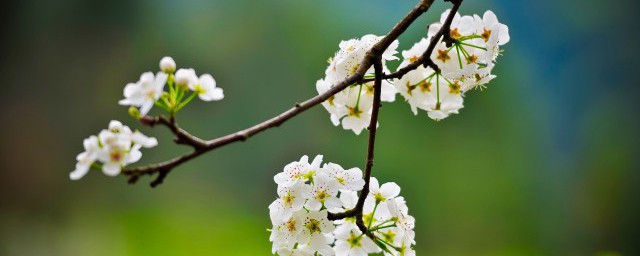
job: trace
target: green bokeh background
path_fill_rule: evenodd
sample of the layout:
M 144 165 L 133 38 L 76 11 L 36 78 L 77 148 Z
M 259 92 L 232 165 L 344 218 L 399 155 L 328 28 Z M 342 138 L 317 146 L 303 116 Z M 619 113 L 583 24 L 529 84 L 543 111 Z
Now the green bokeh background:
M 125 177 L 109 178 L 95 171 L 77 183 L 68 179 L 76 154 L 82 150 L 82 139 L 101 130 L 114 118 L 159 138 L 161 146 L 145 151 L 141 164 L 167 160 L 189 149 L 172 144 L 167 130 L 140 127 L 118 103 L 125 83 L 135 81 L 143 71 L 155 71 L 161 56 L 172 55 L 180 67 L 194 67 L 198 73 L 212 73 L 227 97 L 221 102 L 191 104 L 179 117 L 183 127 L 204 138 L 220 136 L 260 122 L 315 94 L 315 81 L 323 76 L 327 58 L 336 52 L 338 41 L 370 33 L 384 34 L 415 4 L 414 0 L 333 0 L 135 1 L 27 0 L 5 4 L 2 10 L 2 40 L 0 114 L 0 255 L 268 255 L 271 249 L 266 229 L 270 227 L 267 206 L 275 197 L 274 173 L 304 154 L 323 154 L 326 160 L 348 167 L 364 166 L 367 137 L 332 127 L 326 111 L 319 106 L 246 142 L 223 147 L 175 169 L 161 187 L 150 189 L 147 177 L 135 186 L 127 185 Z M 402 99 L 381 109 L 374 177 L 399 184 L 417 221 L 417 250 L 420 255 L 639 255 L 639 138 L 637 67 L 639 38 L 631 14 L 639 5 L 634 1 L 558 1 L 466 0 L 460 11 L 464 14 L 481 13 L 490 8 L 511 28 L 511 40 L 494 72 L 498 75 L 488 90 L 468 94 L 461 114 L 437 123 L 429 120 L 424 112 L 415 117 Z M 401 39 L 400 49 L 407 49 L 424 34 L 426 25 L 437 20 L 447 4 L 437 0 L 432 11 L 417 21 Z

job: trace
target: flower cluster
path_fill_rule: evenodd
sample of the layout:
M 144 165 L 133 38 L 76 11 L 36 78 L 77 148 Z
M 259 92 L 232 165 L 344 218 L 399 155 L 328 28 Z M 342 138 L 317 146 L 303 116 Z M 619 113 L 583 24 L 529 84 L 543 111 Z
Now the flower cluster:
M 362 130 L 368 126 L 370 121 L 373 102 L 374 90 L 374 81 L 369 83 L 352 85 L 331 97 L 322 104 L 330 114 L 331 121 L 336 126 L 342 124 L 343 129 L 352 130 L 357 134 L 360 134 Z M 359 39 L 353 39 L 346 41 L 342 41 L 339 45 L 340 49 L 329 62 L 329 66 L 325 72 L 325 78 L 317 81 L 316 88 L 319 94 L 322 94 L 338 83 L 355 73 L 366 54 L 382 37 L 373 35 L 366 35 Z M 394 86 L 387 81 L 383 81 L 382 86 L 381 100 L 387 102 L 394 102 L 397 91 Z M 396 39 L 387 49 L 383 54 L 382 58 L 383 70 L 387 73 L 386 61 L 397 60 L 396 54 L 396 50 L 399 44 Z M 367 76 L 372 76 L 374 72 L 373 67 L 366 71 Z
M 205 101 L 216 101 L 224 98 L 223 89 L 217 88 L 214 78 L 209 74 L 204 74 L 198 77 L 193 69 L 180 69 L 176 71 L 176 62 L 170 57 L 165 57 L 160 60 L 159 66 L 161 71 L 156 73 L 146 72 L 141 75 L 138 82 L 127 84 L 124 89 L 125 98 L 119 101 L 120 105 L 130 106 L 129 113 L 136 118 L 146 116 L 154 105 L 164 109 L 172 118 L 196 96 Z M 85 151 L 77 156 L 76 168 L 70 175 L 71 180 L 77 180 L 81 178 L 92 168 L 99 169 L 109 176 L 117 176 L 121 171 L 122 167 L 138 161 L 141 157 L 140 148 L 144 147 L 149 148 L 157 145 L 157 139 L 147 137 L 137 131 L 133 132 L 130 128 L 117 121 L 111 121 L 107 130 L 102 130 L 98 136 L 91 136 L 83 141 Z M 169 91 L 164 91 L 167 84 Z
M 413 230 L 415 219 L 408 214 L 408 208 L 403 197 L 399 197 L 400 187 L 392 182 L 380 185 L 376 178 L 371 178 L 369 186 L 370 191 L 365 200 L 363 210 L 363 222 L 372 236 L 364 235 L 356 224 L 355 216 L 331 222 L 328 218 L 328 212 L 337 213 L 355 208 L 358 200 L 357 192 L 365 186 L 361 169 L 355 168 L 345 170 L 339 164 L 330 163 L 322 164 L 322 156 L 316 156 L 310 164 L 306 155 L 299 160 L 286 165 L 283 171 L 275 175 L 274 179 L 278 186 L 277 190 L 278 198 L 269 206 L 270 216 L 273 226 L 270 239 L 273 243 L 272 252 L 281 255 L 318 255 L 357 256 L 383 252 L 387 255 L 415 255 L 412 247 L 415 243 Z
M 421 66 L 394 82 L 397 89 L 410 105 L 414 115 L 419 108 L 427 111 L 429 117 L 436 120 L 440 120 L 457 113 L 463 106 L 463 95 L 471 89 L 479 88 L 481 89 L 496 76 L 491 73 L 499 52 L 499 46 L 509 42 L 508 29 L 506 25 L 500 24 L 492 11 L 486 11 L 482 19 L 478 15 L 470 16 L 460 16 L 457 12 L 452 20 L 449 36 L 454 42 L 449 46 L 441 40 L 437 44 L 430 57 L 440 70 L 437 72 L 429 67 L 425 68 Z M 440 22 L 432 24 L 429 28 L 428 36 L 415 44 L 411 49 L 402 52 L 403 59 L 400 68 L 415 62 L 426 50 L 432 38 L 441 27 L 449 13 L 449 9 L 442 14 Z
M 102 130 L 97 136 L 93 135 L 87 138 L 83 141 L 84 151 L 77 156 L 77 162 L 75 170 L 70 173 L 70 179 L 77 180 L 86 175 L 91 168 L 100 169 L 108 176 L 115 176 L 120 173 L 122 167 L 138 161 L 142 155 L 140 151 L 141 147 L 148 148 L 158 145 L 156 138 L 148 137 L 138 131 L 133 131 L 128 127 L 117 121 L 114 120 L 109 123 L 108 129 Z
M 130 111 L 134 117 L 146 116 L 154 105 L 155 105 L 165 110 L 171 115 L 175 114 L 185 106 L 196 96 L 205 101 L 217 101 L 224 98 L 223 89 L 216 87 L 216 82 L 210 74 L 204 74 L 198 77 L 193 69 L 180 69 L 176 71 L 176 62 L 170 57 L 165 57 L 161 59 L 159 66 L 161 70 L 155 74 L 151 72 L 146 72 L 141 75 L 139 81 L 134 83 L 128 83 L 124 89 L 124 99 L 120 100 L 118 104 L 132 107 Z M 169 92 L 164 91 L 165 85 L 169 86 Z M 191 96 L 187 95 L 191 90 Z
M 463 106 L 463 96 L 467 91 L 477 88 L 481 89 L 496 76 L 491 73 L 500 52 L 499 47 L 509 41 L 508 29 L 506 25 L 499 23 L 494 13 L 488 10 L 481 19 L 478 15 L 470 16 L 462 16 L 456 12 L 451 25 L 449 37 L 454 41 L 449 46 L 441 38 L 429 58 L 439 67 L 437 71 L 429 67 L 420 66 L 398 79 L 391 81 L 383 80 L 381 91 L 381 101 L 393 102 L 395 95 L 398 91 L 409 104 L 414 114 L 420 109 L 427 111 L 429 117 L 435 120 L 441 120 L 452 114 L 456 114 Z M 330 114 L 330 119 L 335 126 L 342 124 L 343 128 L 359 134 L 370 122 L 373 99 L 373 82 L 362 84 L 354 84 L 322 103 L 325 108 Z M 379 37 L 368 35 L 361 38 L 340 42 L 340 49 L 332 59 L 323 79 L 317 81 L 316 88 L 319 94 L 323 93 L 356 72 L 367 51 L 378 41 Z M 449 14 L 449 9 L 442 14 L 440 22 L 429 26 L 428 37 L 417 42 L 412 48 L 402 52 L 403 59 L 398 68 L 400 69 L 419 60 L 428 48 L 432 38 L 439 31 Z M 389 73 L 385 61 L 396 60 L 398 43 L 396 40 L 382 56 L 384 72 Z M 365 77 L 371 77 L 373 70 L 366 71 Z

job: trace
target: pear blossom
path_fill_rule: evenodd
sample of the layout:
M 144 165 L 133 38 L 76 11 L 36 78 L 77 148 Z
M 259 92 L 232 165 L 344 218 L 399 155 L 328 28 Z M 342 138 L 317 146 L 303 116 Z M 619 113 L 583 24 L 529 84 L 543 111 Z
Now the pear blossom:
M 383 248 L 379 244 L 388 244 L 384 249 L 386 255 L 415 255 L 412 247 L 415 243 L 415 234 L 413 230 L 415 220 L 408 213 L 408 208 L 403 197 L 399 196 L 400 188 L 396 183 L 390 182 L 380 185 L 375 177 L 370 177 L 369 192 L 366 196 L 362 210 L 362 221 L 374 235 L 375 242 L 370 236 L 363 235 L 356 222 L 355 216 L 333 221 L 328 220 L 328 212 L 339 213 L 355 208 L 358 201 L 358 191 L 362 190 L 365 185 L 360 168 L 345 169 L 334 163 L 321 164 L 323 156 L 319 155 L 310 164 L 307 155 L 298 160 L 286 165 L 283 171 L 275 175 L 274 180 L 278 185 L 277 193 L 278 197 L 268 208 L 273 227 L 269 239 L 272 243 L 272 252 L 281 255 L 365 255 L 382 252 Z
M 156 100 L 159 99 L 162 94 L 164 86 L 167 80 L 168 75 L 163 72 L 159 72 L 155 75 L 151 72 L 145 72 L 140 77 L 139 81 L 135 83 L 130 83 L 125 86 L 124 91 L 124 95 L 125 99 L 120 100 L 118 104 L 123 105 L 139 107 L 139 111 L 142 116 L 145 116 L 153 106 Z
M 293 213 L 302 209 L 305 203 L 306 199 L 310 197 L 311 189 L 309 185 L 303 183 L 299 183 L 295 185 L 290 187 L 278 187 L 278 196 L 280 197 L 269 206 L 270 212 L 270 216 L 273 223 L 280 223 L 289 218 Z
M 186 90 L 192 85 L 198 83 L 199 79 L 195 72 L 195 70 L 190 68 L 191 69 L 178 69 L 175 74 L 175 82 L 178 87 L 184 90 Z
M 279 186 L 287 187 L 292 186 L 299 181 L 307 181 L 312 178 L 316 171 L 320 169 L 320 166 L 323 158 L 322 154 L 315 157 L 310 165 L 308 161 L 308 156 L 304 155 L 300 159 L 299 161 L 293 162 L 289 164 L 284 167 L 284 171 L 274 176 L 274 180 Z
M 367 236 L 362 235 L 362 232 L 357 228 L 350 228 L 346 230 L 336 231 L 336 239 L 335 250 L 336 256 L 365 256 L 371 253 L 377 253 L 382 250 Z
M 303 212 L 297 212 L 286 218 L 285 221 L 280 222 L 274 225 L 273 229 L 271 231 L 270 241 L 273 241 L 272 253 L 274 253 L 280 249 L 293 249 L 298 240 L 298 235 L 301 231 L 303 227 L 302 222 Z
M 204 74 L 195 82 L 189 83 L 188 87 L 197 94 L 200 99 L 206 101 L 216 101 L 220 100 L 224 98 L 223 89 L 216 87 L 216 82 L 213 77 L 209 74 Z
M 76 169 L 70 173 L 70 180 L 76 180 L 80 179 L 87 174 L 91 166 L 97 159 L 100 148 L 99 144 L 98 137 L 93 135 L 83 140 L 83 145 L 85 151 L 79 154 L 76 159 L 77 159 Z
M 320 172 L 315 175 L 311 189 L 311 197 L 307 201 L 305 205 L 306 208 L 313 211 L 319 211 L 323 206 L 329 209 L 332 209 L 340 207 L 340 202 L 337 197 L 338 191 L 338 182 L 334 179 L 330 178 L 325 172 Z
M 339 93 L 332 96 L 327 100 L 321 103 L 324 108 L 329 112 L 331 122 L 336 126 L 340 125 L 340 120 L 347 112 L 344 105 L 345 101 L 345 94 Z M 322 94 L 329 90 L 332 86 L 332 84 L 328 82 L 323 79 L 321 79 L 316 82 L 316 87 L 318 94 Z
M 302 217 L 302 230 L 298 237 L 298 243 L 300 244 L 309 246 L 310 249 L 316 251 L 327 251 L 331 252 L 332 250 L 328 243 L 329 242 L 325 233 L 331 232 L 336 229 L 332 222 L 327 219 L 327 213 L 326 209 L 321 211 L 311 211 L 306 214 Z
M 497 16 L 492 11 L 488 10 L 483 14 L 483 16 L 481 19 L 478 15 L 474 15 L 473 17 L 475 24 L 475 33 L 481 35 L 483 40 L 488 43 L 490 36 L 494 33 L 498 33 L 497 42 L 498 40 L 498 45 L 504 45 L 510 41 L 509 31 L 507 26 L 498 22 Z
M 458 114 L 460 109 L 463 108 L 463 100 L 461 88 L 461 82 L 457 81 L 450 81 L 443 77 L 436 75 L 436 89 L 431 92 L 432 96 L 426 103 L 423 109 L 427 110 L 429 117 L 437 121 L 444 119 L 452 114 Z
M 400 194 L 400 187 L 394 182 L 388 182 L 384 184 L 380 185 L 375 177 L 371 177 L 371 179 L 369 182 L 369 191 L 376 201 L 376 203 L 384 202 L 388 199 L 394 198 Z
M 397 227 L 394 227 L 401 236 L 397 236 L 397 238 L 402 238 L 401 241 L 394 241 L 394 243 L 400 243 L 411 244 L 415 243 L 415 233 L 413 230 L 415 226 L 415 219 L 408 214 L 408 208 L 405 203 L 403 198 L 395 198 L 387 200 L 387 205 L 390 213 L 392 217 L 396 219 L 396 223 Z
M 369 125 L 374 93 L 374 82 L 371 81 L 366 83 L 353 85 L 331 97 L 322 104 L 329 113 L 331 122 L 336 126 L 342 124 L 343 129 L 350 130 L 358 134 Z M 366 35 L 359 39 L 352 39 L 340 42 L 339 47 L 340 49 L 330 61 L 325 73 L 325 77 L 316 82 L 316 89 L 320 95 L 353 74 L 357 71 L 363 59 L 371 48 L 384 37 L 372 35 Z M 385 51 L 382 55 L 383 70 L 386 74 L 390 72 L 386 65 L 387 61 L 397 60 L 397 48 L 399 43 L 396 39 Z M 389 81 L 383 80 L 381 87 L 381 100 L 387 102 L 393 102 L 397 93 L 396 89 Z M 365 76 L 372 76 L 374 72 L 373 66 L 365 72 Z
M 70 173 L 70 179 L 77 180 L 86 175 L 89 170 L 96 162 L 100 163 L 95 167 L 103 170 L 104 175 L 113 176 L 118 175 L 123 167 L 129 164 L 137 162 L 142 156 L 140 150 L 142 147 L 149 148 L 156 146 L 158 141 L 154 138 L 148 137 L 138 131 L 133 131 L 118 121 L 114 120 L 109 123 L 108 129 L 102 130 L 97 136 L 93 135 L 83 141 L 85 151 L 79 154 L 77 158 L 78 162 L 75 170 Z
M 345 190 L 358 191 L 362 189 L 365 183 L 362 177 L 362 171 L 357 167 L 345 170 L 339 165 L 334 163 L 328 163 L 323 166 L 323 170 L 325 170 L 329 176 L 331 178 L 335 180 L 337 184 L 339 189 Z
M 170 56 L 166 56 L 162 58 L 159 63 L 160 70 L 168 74 L 173 73 L 176 69 L 176 63 L 173 58 L 169 57 Z
M 347 98 L 344 105 L 347 112 L 345 116 L 342 120 L 342 125 L 344 129 L 351 130 L 357 135 L 359 135 L 363 129 L 369 125 L 371 117 L 371 113 L 373 104 L 373 99 L 368 97 L 362 97 L 362 85 L 352 87 L 347 89 Z
M 334 85 L 355 73 L 366 54 L 377 42 L 384 37 L 368 34 L 359 39 L 351 39 L 346 41 L 342 41 L 339 45 L 340 49 L 331 60 L 330 64 L 325 72 L 326 78 L 324 79 Z M 396 50 L 399 44 L 397 40 L 389 46 L 382 56 L 382 61 L 396 60 Z
M 421 66 L 409 72 L 394 83 L 396 88 L 409 104 L 414 115 L 418 115 L 418 109 L 425 109 L 428 102 L 433 100 L 433 96 L 432 91 L 435 87 L 430 79 L 434 73 L 428 69 Z

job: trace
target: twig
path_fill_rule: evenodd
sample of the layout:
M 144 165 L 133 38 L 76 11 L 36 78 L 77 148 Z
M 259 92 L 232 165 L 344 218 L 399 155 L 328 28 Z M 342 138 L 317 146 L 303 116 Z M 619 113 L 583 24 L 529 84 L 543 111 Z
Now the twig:
M 433 61 L 430 57 L 435 47 L 442 36 L 444 42 L 449 45 L 455 41 L 451 38 L 450 31 L 450 27 L 454 17 L 458 10 L 463 0 L 444 0 L 447 2 L 452 2 L 453 6 L 446 19 L 444 23 L 436 34 L 431 38 L 430 43 L 427 49 L 417 60 L 402 68 L 392 73 L 383 76 L 384 79 L 400 79 L 409 72 L 414 70 L 421 65 L 427 66 L 432 68 L 436 72 L 440 72 L 439 68 Z M 363 82 L 369 82 L 374 79 L 364 79 Z
M 195 136 L 180 128 L 177 124 L 175 117 L 171 117 L 168 119 L 162 116 L 154 117 L 149 116 L 145 116 L 140 119 L 141 124 L 152 127 L 156 125 L 163 125 L 170 129 L 170 130 L 175 136 L 174 141 L 178 144 L 188 145 L 193 147 L 195 150 L 203 148 L 207 146 L 207 142 Z

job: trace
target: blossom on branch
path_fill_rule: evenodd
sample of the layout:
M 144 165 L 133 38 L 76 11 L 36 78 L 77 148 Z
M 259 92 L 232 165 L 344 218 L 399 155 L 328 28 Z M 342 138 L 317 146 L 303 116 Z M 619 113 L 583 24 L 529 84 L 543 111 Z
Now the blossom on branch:
M 383 251 L 391 255 L 408 255 L 415 243 L 413 229 L 414 218 L 409 215 L 404 198 L 399 196 L 400 188 L 396 183 L 391 182 L 380 185 L 375 177 L 371 177 L 369 188 L 371 193 L 367 194 L 362 210 L 362 221 L 367 227 L 369 234 L 364 234 L 356 223 L 356 216 L 332 221 L 328 220 L 328 212 L 341 213 L 357 207 L 358 192 L 362 190 L 365 183 L 360 169 L 354 168 L 345 170 L 338 164 L 328 163 L 319 168 L 322 158 L 321 156 L 316 157 L 312 164 L 308 164 L 308 157 L 304 156 L 299 160 L 286 165 L 283 171 L 275 175 L 274 179 L 278 185 L 277 193 L 279 197 L 268 207 L 272 223 L 270 240 L 273 244 L 272 253 L 284 255 L 366 255 Z
M 129 164 L 137 162 L 142 156 L 140 150 L 142 147 L 147 148 L 155 147 L 158 141 L 154 138 L 148 137 L 138 131 L 133 131 L 128 127 L 117 121 L 114 120 L 109 123 L 108 129 L 102 130 L 98 136 L 93 135 L 84 140 L 83 144 L 85 151 L 78 155 L 77 160 L 76 169 L 70 173 L 69 177 L 73 180 L 78 180 L 85 176 L 91 168 L 102 170 L 105 175 L 112 176 L 118 175 L 123 167 Z
M 366 83 L 352 85 L 340 92 L 336 94 L 322 104 L 330 114 L 330 119 L 335 126 L 341 125 L 346 130 L 350 130 L 359 135 L 370 123 L 374 94 L 374 88 L 373 81 Z M 317 81 L 316 86 L 317 91 L 320 95 L 348 77 L 356 73 L 360 64 L 373 45 L 380 41 L 384 37 L 372 35 L 366 35 L 359 39 L 353 39 L 342 41 L 339 45 L 339 50 L 330 61 L 329 65 L 325 72 L 325 78 Z M 384 52 L 381 57 L 384 71 L 388 72 L 386 65 L 387 61 L 397 60 L 397 48 L 399 44 L 396 39 Z M 393 102 L 397 93 L 396 89 L 389 81 L 383 81 L 382 86 L 381 100 L 387 102 Z M 374 72 L 373 67 L 366 71 L 367 76 L 373 76 Z

